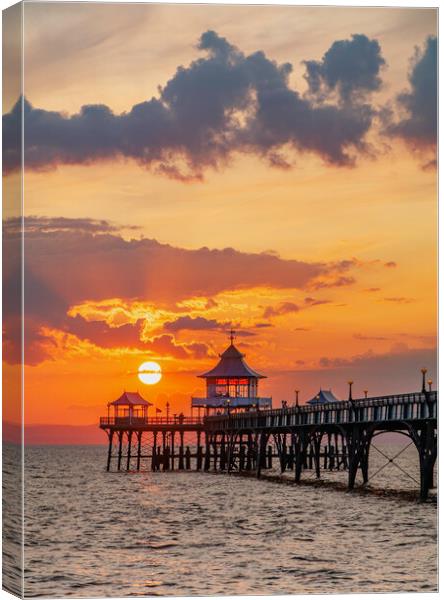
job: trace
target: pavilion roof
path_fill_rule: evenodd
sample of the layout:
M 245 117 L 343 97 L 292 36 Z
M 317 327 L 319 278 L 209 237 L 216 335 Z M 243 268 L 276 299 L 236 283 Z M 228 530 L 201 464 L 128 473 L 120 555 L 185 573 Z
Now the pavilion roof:
M 122 405 L 125 406 L 134 406 L 138 405 L 147 406 L 152 406 L 152 404 L 144 399 L 138 392 L 127 392 L 125 391 L 118 399 L 108 404 L 111 406 L 118 406 Z
M 244 355 L 231 343 L 229 347 L 220 355 L 220 360 L 214 368 L 203 374 L 198 376 L 199 378 L 222 377 L 235 377 L 254 378 L 259 379 L 267 377 L 258 373 L 248 366 L 244 359 Z
M 324 404 L 338 402 L 341 400 L 334 395 L 334 393 L 330 390 L 324 390 L 320 389 L 317 395 L 306 403 L 310 405 L 319 404 Z

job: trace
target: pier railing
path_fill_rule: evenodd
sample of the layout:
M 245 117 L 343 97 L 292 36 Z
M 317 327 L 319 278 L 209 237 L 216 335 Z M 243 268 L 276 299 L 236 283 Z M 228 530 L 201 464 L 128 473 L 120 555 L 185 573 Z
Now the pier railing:
M 394 421 L 433 418 L 437 417 L 437 391 L 432 391 L 358 399 L 319 405 L 307 405 L 284 408 L 216 416 L 205 417 L 205 426 L 210 430 L 222 428 L 258 428 L 289 427 L 301 425 L 358 423 L 385 421 Z
M 128 417 L 100 417 L 100 426 L 133 426 L 166 425 L 198 425 L 203 423 L 203 419 L 189 416 L 173 416 L 166 417 L 134 417 L 136 416 Z

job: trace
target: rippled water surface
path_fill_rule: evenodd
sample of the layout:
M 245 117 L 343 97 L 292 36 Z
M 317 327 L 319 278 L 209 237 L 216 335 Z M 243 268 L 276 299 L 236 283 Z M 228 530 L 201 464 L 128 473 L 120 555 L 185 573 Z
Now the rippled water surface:
M 398 591 L 436 591 L 436 507 L 434 503 L 422 504 L 397 498 L 384 498 L 306 486 L 281 485 L 268 481 L 207 473 L 105 473 L 106 448 L 101 447 L 34 447 L 26 450 L 25 545 L 25 591 L 27 596 L 86 596 L 261 594 Z M 403 456 L 405 467 L 415 454 Z

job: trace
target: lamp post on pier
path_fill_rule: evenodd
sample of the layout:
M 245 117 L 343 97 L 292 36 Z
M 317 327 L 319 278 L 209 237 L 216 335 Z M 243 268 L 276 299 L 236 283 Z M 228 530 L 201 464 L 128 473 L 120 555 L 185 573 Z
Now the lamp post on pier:
M 349 395 L 348 400 L 351 406 L 353 415 L 354 415 L 354 420 L 357 420 L 357 407 L 355 406 L 355 402 L 353 398 L 352 392 L 353 380 L 350 380 L 346 383 L 348 383 L 349 389 Z
M 349 401 L 353 401 L 352 392 L 352 386 L 354 382 L 352 381 L 354 380 L 350 380 L 349 382 L 348 380 L 349 390 Z
M 299 391 L 301 390 L 296 389 L 295 392 L 295 406 L 298 407 L 299 405 Z
M 167 423 L 169 423 L 169 413 L 170 405 L 168 401 L 166 404 L 166 415 Z
M 427 371 L 426 367 L 421 369 L 422 377 L 422 393 L 424 394 L 426 403 L 427 405 L 428 413 L 428 417 L 432 419 L 432 414 L 433 410 L 431 401 L 430 397 L 431 395 L 431 391 L 432 381 L 430 378 L 427 382 L 429 386 L 429 388 L 427 391 L 426 384 L 426 380 L 425 378 Z
M 364 390 L 362 391 L 364 391 L 364 395 L 367 400 L 368 394 L 368 390 L 366 389 Z
M 426 380 L 425 378 L 427 371 L 426 367 L 421 369 L 422 377 L 422 392 L 425 393 L 426 391 Z

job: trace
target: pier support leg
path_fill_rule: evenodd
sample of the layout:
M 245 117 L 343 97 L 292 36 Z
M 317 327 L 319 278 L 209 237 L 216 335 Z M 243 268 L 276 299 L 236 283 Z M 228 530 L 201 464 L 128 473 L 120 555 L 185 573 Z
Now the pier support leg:
M 202 469 L 202 447 L 199 443 L 197 447 L 196 466 L 196 470 L 199 471 Z
M 265 432 L 261 432 L 259 436 L 257 450 L 256 474 L 257 478 L 260 478 L 261 474 L 262 467 L 264 466 L 267 441 L 268 437 Z
M 334 435 L 335 459 L 336 461 L 336 469 L 339 470 L 340 466 L 339 446 L 338 443 L 338 435 L 336 432 Z
M 314 458 L 315 466 L 316 478 L 320 480 L 321 474 L 320 476 L 321 460 L 321 450 L 322 434 L 319 434 L 314 440 Z
M 287 458 L 287 465 L 289 470 L 292 470 L 294 466 L 294 446 L 295 445 L 291 444 L 290 445 Z
M 138 440 L 137 459 L 137 471 L 140 471 L 141 452 L 142 442 L 142 433 L 141 431 L 137 433 Z
M 214 466 L 214 470 L 217 471 L 218 465 L 218 457 L 217 438 L 217 433 L 214 437 L 213 444 L 214 457 L 214 461 L 213 466 Z
M 251 471 L 252 467 L 253 451 L 253 442 L 251 433 L 248 433 L 247 440 L 247 454 L 246 469 L 247 471 Z
M 201 436 L 201 432 L 197 430 L 196 439 L 197 444 L 196 455 L 196 470 L 201 470 L 202 466 L 202 457 Z
M 118 461 L 117 470 L 120 471 L 121 467 L 122 451 L 122 447 L 123 431 L 119 431 L 118 434 L 119 445 L 118 450 Z
M 343 466 L 344 470 L 347 470 L 348 468 L 348 449 L 346 441 L 342 435 L 342 450 L 343 462 Z
M 224 433 L 221 437 L 220 442 L 220 448 L 219 465 L 219 469 L 220 471 L 224 471 L 226 467 L 226 453 L 225 438 Z M 217 445 L 215 445 L 215 449 L 217 452 Z M 216 460 L 215 463 L 216 465 Z
M 109 444 L 108 452 L 107 465 L 107 470 L 109 473 L 110 469 L 112 456 L 112 448 L 114 433 L 113 429 L 108 432 Z
M 348 462 L 348 487 L 351 491 L 354 487 L 358 469 L 361 468 L 364 484 L 368 482 L 368 460 L 370 445 L 373 433 L 372 428 L 367 426 L 363 427 L 358 425 L 353 425 L 347 436 Z
M 358 468 L 358 465 L 357 465 L 355 460 L 350 460 L 348 474 L 348 489 L 351 490 L 354 488 L 356 476 Z
M 416 432 L 413 438 L 419 454 L 420 470 L 420 501 L 426 501 L 429 495 L 429 491 L 433 486 L 433 470 L 437 455 L 437 438 L 435 428 L 431 422 L 427 422 L 420 430 Z
M 179 470 L 183 470 L 184 468 L 184 435 L 183 431 L 180 431 L 180 439 L 179 458 Z
M 128 447 L 127 454 L 127 459 L 126 470 L 129 471 L 130 469 L 131 454 L 132 444 L 132 436 L 133 432 L 132 431 L 128 431 L 130 432 L 127 432 L 127 436 L 128 444 L 127 449 Z
M 245 453 L 246 455 L 245 445 L 241 443 L 239 450 L 239 470 L 240 472 L 244 470 L 245 468 Z
M 211 442 L 210 437 L 207 433 L 206 436 L 205 449 L 205 453 L 204 470 L 207 471 L 210 469 L 210 447 L 211 449 L 210 440 Z
M 302 431 L 301 433 L 295 435 L 295 482 L 299 483 L 300 481 L 306 453 L 308 442 L 307 436 L 306 432 Z
M 163 457 L 163 471 L 168 471 L 170 468 L 170 447 L 166 445 Z
M 281 457 L 281 473 L 285 472 L 287 465 L 288 456 L 287 455 L 287 434 L 285 433 L 284 432 L 282 440 Z
M 362 454 L 360 464 L 363 481 L 363 484 L 367 484 L 369 479 L 368 474 L 369 456 L 370 448 L 370 444 L 366 444 L 366 445 L 362 450 Z
M 157 447 L 155 443 L 152 447 L 152 455 L 151 466 L 151 470 L 154 471 L 157 469 Z

